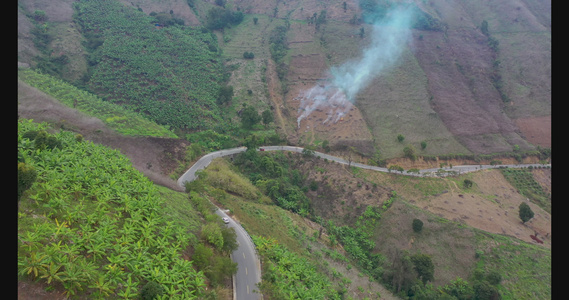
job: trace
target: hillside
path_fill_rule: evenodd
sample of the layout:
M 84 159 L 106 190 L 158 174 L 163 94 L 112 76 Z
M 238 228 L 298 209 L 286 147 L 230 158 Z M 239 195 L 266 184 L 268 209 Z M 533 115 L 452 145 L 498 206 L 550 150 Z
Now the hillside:
M 55 1 L 18 0 L 18 82 L 19 154 L 19 163 L 24 161 L 39 170 L 40 176 L 20 200 L 18 217 L 19 291 L 23 297 L 54 299 L 62 295 L 134 297 L 153 278 L 171 295 L 231 299 L 231 284 L 227 276 L 233 268 L 218 238 L 223 225 L 211 212 L 208 200 L 227 210 L 251 235 L 263 260 L 263 281 L 260 288 L 266 298 L 369 299 L 495 299 L 549 299 L 551 295 L 551 169 L 494 169 L 444 178 L 424 178 L 376 172 L 336 164 L 301 153 L 249 151 L 226 160 L 218 158 L 185 192 L 174 182 L 199 156 L 212 151 L 241 146 L 294 144 L 367 164 L 412 168 L 450 168 L 454 165 L 550 161 L 551 133 L 551 2 L 538 0 L 477 1 L 443 0 L 400 1 L 382 0 L 279 0 Z M 132 199 L 152 205 L 157 226 L 152 237 L 135 244 L 141 235 L 117 230 L 95 248 L 81 232 L 110 231 L 132 221 Z M 132 251 L 144 241 L 152 248 L 147 251 L 172 268 L 148 264 L 144 272 L 132 267 L 138 257 L 113 251 Z M 65 147 L 51 151 L 29 136 L 36 129 L 45 129 L 48 142 L 62 141 Z M 191 262 L 186 275 L 195 279 L 192 286 L 174 284 L 181 268 Z M 517 210 L 525 202 L 536 215 L 522 224 Z M 164 241 L 179 240 L 176 252 L 164 250 Z M 63 281 L 79 267 L 89 272 Z M 130 240 L 120 250 L 116 239 Z M 106 157 L 100 161 L 80 150 Z M 414 220 L 422 220 L 422 229 L 416 231 Z M 97 213 L 96 205 L 105 207 L 107 214 Z M 60 246 L 68 255 L 55 255 Z
M 19 294 L 25 300 L 42 295 L 41 286 L 45 286 L 52 299 L 71 298 L 132 298 L 137 295 L 152 295 L 151 286 L 155 285 L 169 299 L 197 299 L 227 290 L 230 281 L 232 261 L 226 255 L 231 249 L 231 232 L 223 233 L 226 247 L 211 244 L 206 231 L 216 229 L 220 235 L 226 228 L 210 207 L 188 201 L 187 195 L 156 186 L 133 167 L 128 158 L 117 151 L 84 139 L 81 135 L 66 131 L 54 132 L 47 124 L 21 119 L 18 123 L 18 270 Z M 212 261 L 200 260 L 195 253 L 199 247 L 209 249 Z
M 551 3 L 543 1 L 490 1 L 476 4 L 459 1 L 417 1 L 409 6 L 415 8 L 408 39 L 398 48 L 399 58 L 376 74 L 368 76 L 370 81 L 356 93 L 355 105 L 347 104 L 350 109 L 332 122 L 323 122 L 331 117 L 327 108 L 321 107 L 299 122 L 298 118 L 305 108 L 298 100 L 312 87 L 331 84 L 330 69 L 361 58 L 363 50 L 373 46 L 375 32 L 381 31 L 366 18 L 374 8 L 385 13 L 396 6 L 397 1 L 335 1 L 323 3 L 315 1 L 224 1 L 227 10 L 245 14 L 241 22 L 216 32 L 217 42 L 200 33 L 200 26 L 210 26 L 208 12 L 217 5 L 211 2 L 196 0 L 185 3 L 180 0 L 161 4 L 147 1 L 127 2 L 124 10 L 105 2 L 108 29 L 92 23 L 101 21 L 87 9 L 73 17 L 74 6 L 65 1 L 50 4 L 28 0 L 19 3 L 19 63 L 47 68 L 72 82 L 83 83 L 102 97 L 146 114 L 159 123 L 187 131 L 199 128 L 230 128 L 238 122 L 237 114 L 243 103 L 255 106 L 259 112 L 271 107 L 276 117 L 275 124 L 280 135 L 293 144 L 317 144 L 327 140 L 331 145 L 354 146 L 362 153 L 370 155 L 378 151 L 386 159 L 402 156 L 402 148 L 395 136 L 403 134 L 406 143 L 418 149 L 423 140 L 429 145 L 421 154 L 429 155 L 509 152 L 516 145 L 525 150 L 551 146 L 551 42 Z M 229 85 L 234 87 L 234 98 L 221 113 L 215 104 L 218 86 L 226 84 L 219 70 L 221 61 L 230 69 Z M 284 55 L 277 63 L 271 51 L 270 31 L 279 26 L 287 27 Z M 196 33 L 180 35 L 180 27 L 171 26 L 155 29 L 151 18 L 144 19 L 151 13 L 157 21 L 185 23 L 184 31 Z M 47 44 L 42 47 L 33 28 L 47 24 Z M 110 29 L 130 26 L 119 48 L 115 44 L 119 33 Z M 188 45 L 171 49 L 165 36 Z M 44 11 L 48 21 L 38 22 L 33 15 L 36 10 Z M 184 112 L 187 106 L 189 119 L 175 117 L 166 111 Z M 206 87 L 202 78 L 207 74 L 218 82 Z M 197 51 L 200 40 L 206 43 L 204 55 Z M 252 60 L 244 59 L 242 54 L 248 51 L 256 55 Z M 150 41 L 161 48 L 146 48 L 143 41 Z M 220 49 L 219 53 L 206 50 L 208 45 Z M 183 55 L 186 48 L 194 53 L 186 59 Z M 74 4 L 76 8 L 94 4 L 90 2 Z M 113 20 L 121 20 L 125 25 L 114 25 Z M 187 70 L 201 70 L 198 75 Z

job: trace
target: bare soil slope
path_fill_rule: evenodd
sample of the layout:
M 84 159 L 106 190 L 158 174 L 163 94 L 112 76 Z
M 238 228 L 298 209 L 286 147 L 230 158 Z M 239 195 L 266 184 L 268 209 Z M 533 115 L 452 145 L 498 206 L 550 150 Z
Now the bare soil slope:
M 38 122 L 46 122 L 54 124 L 56 128 L 60 128 L 73 131 L 83 135 L 85 139 L 119 150 L 131 160 L 134 167 L 156 183 L 176 190 L 180 190 L 175 181 L 168 176 L 177 166 L 177 160 L 182 160 L 185 153 L 185 148 L 189 142 L 178 139 L 147 137 L 128 137 L 118 134 L 106 127 L 101 120 L 87 116 L 76 110 L 63 105 L 53 98 L 23 82 L 18 81 L 18 117 L 33 119 Z
M 394 254 L 393 249 L 407 250 L 411 253 L 421 252 L 431 255 L 436 266 L 435 285 L 445 284 L 457 277 L 468 278 L 475 263 L 474 256 L 476 248 L 475 233 L 472 228 L 488 232 L 512 237 L 530 243 L 536 243 L 530 236 L 536 233 L 544 243 L 539 246 L 551 248 L 551 215 L 522 196 L 504 177 L 499 170 L 487 170 L 469 174 L 454 178 L 421 178 L 374 172 L 369 170 L 351 169 L 346 166 L 325 161 L 321 159 L 303 159 L 300 154 L 294 154 L 299 163 L 293 167 L 307 176 L 305 181 L 307 184 L 313 181 L 317 182 L 317 189 L 308 192 L 315 214 L 326 220 L 333 220 L 336 225 L 354 225 L 357 219 L 369 205 L 380 207 L 396 192 L 400 197 L 382 216 L 375 238 L 376 249 L 390 259 Z M 546 192 L 551 190 L 551 169 L 536 169 L 532 171 L 536 180 L 540 183 Z M 528 203 L 536 215 L 524 225 L 519 218 L 518 208 L 521 202 Z M 411 225 L 414 218 L 424 221 L 424 231 L 420 234 L 414 233 Z M 464 178 L 470 178 L 476 186 L 465 190 L 462 185 Z

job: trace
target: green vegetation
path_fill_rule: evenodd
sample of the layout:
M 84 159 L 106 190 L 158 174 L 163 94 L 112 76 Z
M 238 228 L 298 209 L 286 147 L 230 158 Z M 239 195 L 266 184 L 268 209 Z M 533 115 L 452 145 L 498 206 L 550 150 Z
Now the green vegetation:
M 17 196 L 19 201 L 23 193 L 31 187 L 37 177 L 37 173 L 33 167 L 23 162 L 18 162 L 18 177 Z
M 230 26 L 239 24 L 243 19 L 243 13 L 239 11 L 233 12 L 227 9 L 220 7 L 213 7 L 207 11 L 207 21 L 205 26 L 211 30 L 217 30 L 225 28 Z
M 534 212 L 531 209 L 527 203 L 522 202 L 519 207 L 519 216 L 523 223 L 525 223 L 530 220 L 534 216 Z
M 30 120 L 19 120 L 18 125 L 18 160 L 34 168 L 37 173 L 37 178 L 29 189 L 21 197 L 18 216 L 18 280 L 33 280 L 40 281 L 64 291 L 67 296 L 87 296 L 94 298 L 107 298 L 112 295 L 127 299 L 162 289 L 164 299 L 196 299 L 206 297 L 206 276 L 214 286 L 207 269 L 198 271 L 192 266 L 192 262 L 183 256 L 197 244 L 201 221 L 183 194 L 157 187 L 135 169 L 127 158 L 118 152 L 83 140 L 71 132 L 62 131 L 54 134 L 43 134 L 51 130 L 47 124 L 34 123 Z M 223 225 L 220 219 L 205 217 L 207 226 L 215 224 Z M 226 274 L 227 269 L 215 269 L 217 264 L 213 263 L 213 274 Z M 57 141 L 52 148 L 42 142 L 53 138 Z M 227 249 L 221 249 L 215 256 L 221 258 Z
M 269 46 L 271 57 L 274 61 L 276 65 L 276 70 L 278 77 L 281 82 L 283 92 L 287 92 L 287 87 L 286 76 L 288 72 L 288 65 L 285 60 L 288 50 L 288 44 L 286 36 L 289 28 L 286 26 L 280 25 L 271 30 L 269 37 L 270 46 Z
M 409 146 L 405 146 L 403 150 L 404 154 L 404 156 L 414 161 L 417 159 L 416 151 L 414 147 L 411 145 L 407 145 Z
M 398 134 L 397 137 L 397 139 L 400 143 L 404 141 L 405 138 L 402 134 Z
M 551 212 L 551 196 L 545 193 L 542 188 L 540 184 L 534 179 L 532 171 L 529 169 L 502 169 L 501 171 L 505 178 L 524 196 L 528 198 L 547 212 Z
M 227 127 L 216 102 L 220 85 L 225 81 L 223 66 L 218 52 L 211 51 L 217 47 L 217 38 L 207 30 L 176 25 L 157 29 L 155 25 L 156 19 L 117 1 L 98 1 L 78 1 L 73 5 L 76 12 L 74 16 L 88 42 L 102 41 L 89 49 L 90 78 L 86 78 L 87 87 L 105 100 L 118 103 L 130 109 L 144 114 L 160 124 L 165 124 L 177 129 L 188 130 L 216 128 L 221 132 Z
M 260 288 L 264 296 L 276 299 L 284 299 L 285 297 L 293 299 L 341 299 L 337 291 L 331 288 L 332 285 L 328 279 L 317 271 L 316 267 L 306 259 L 297 255 L 281 245 L 274 239 L 257 236 L 251 236 L 262 259 L 263 271 L 263 280 Z
M 118 105 L 108 102 L 102 100 L 98 97 L 88 92 L 79 89 L 61 80 L 46 74 L 42 74 L 29 69 L 18 69 L 18 78 L 29 85 L 38 89 L 53 97 L 68 107 L 74 108 L 90 116 L 96 117 L 101 120 L 108 126 L 119 133 L 126 135 L 137 136 L 177 137 L 174 133 L 137 113 L 128 110 Z
M 383 268 L 384 256 L 380 253 L 372 253 L 375 247 L 375 243 L 372 239 L 375 227 L 381 218 L 381 211 L 379 207 L 368 206 L 363 214 L 357 220 L 355 226 L 337 226 L 331 221 L 327 222 L 326 227 L 330 235 L 336 238 L 343 245 L 344 249 L 349 255 L 367 275 L 376 279 L 380 279 L 383 272 Z M 384 206 L 383 210 L 387 209 L 391 202 Z M 389 200 L 393 201 L 393 198 Z
M 477 249 L 482 249 L 477 260 L 476 268 L 472 273 L 472 282 L 486 281 L 489 285 L 498 282 L 499 276 L 501 279 L 499 284 L 493 285 L 499 292 L 503 299 L 524 299 L 528 298 L 537 299 L 547 299 L 551 298 L 551 271 L 552 265 L 550 249 L 527 243 L 508 237 L 483 233 L 477 234 Z M 486 286 L 479 286 L 483 288 Z
M 253 126 L 260 122 L 262 118 L 257 111 L 253 106 L 246 106 L 241 112 L 241 122 L 244 129 L 250 130 L 254 127 Z
M 243 58 L 248 59 L 252 59 L 254 58 L 254 54 L 253 52 L 249 52 L 245 51 L 243 54 Z
M 257 187 L 276 204 L 283 208 L 307 217 L 312 215 L 312 211 L 309 200 L 303 191 L 307 186 L 299 176 L 299 174 L 292 171 L 290 167 L 292 160 L 282 152 L 275 155 L 267 154 L 260 154 L 253 149 L 249 149 L 245 152 L 241 153 L 235 158 L 234 163 L 250 180 Z
M 412 227 L 414 232 L 421 232 L 421 231 L 423 227 L 423 223 L 422 221 L 418 219 L 414 219 L 412 223 Z

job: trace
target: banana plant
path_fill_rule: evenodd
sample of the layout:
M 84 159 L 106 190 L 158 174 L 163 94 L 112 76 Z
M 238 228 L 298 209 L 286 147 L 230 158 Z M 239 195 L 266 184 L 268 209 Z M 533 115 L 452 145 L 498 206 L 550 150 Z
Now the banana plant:
M 45 238 L 37 231 L 26 231 L 24 235 L 18 234 L 18 238 L 23 243 L 21 244 L 27 246 L 27 251 L 33 251 L 31 250 L 36 249 L 41 245 L 41 241 Z
M 87 274 L 81 266 L 82 265 L 77 264 L 75 260 L 67 261 L 63 266 L 64 270 L 60 275 L 63 285 L 66 291 L 65 294 L 69 297 L 76 295 L 77 291 L 82 291 L 85 283 L 90 279 Z
M 94 281 L 87 287 L 94 289 L 95 289 L 95 291 L 92 295 L 97 299 L 105 299 L 110 295 L 112 294 L 115 288 L 115 286 L 113 286 L 112 282 L 107 279 L 103 274 L 100 274 L 95 281 Z
M 137 297 L 138 296 L 137 292 L 138 290 L 139 282 L 137 281 L 133 281 L 132 276 L 131 274 L 128 274 L 128 278 L 123 284 L 123 288 L 116 294 L 122 299 L 133 299 Z
M 20 268 L 20 275 L 29 275 L 33 274 L 33 279 L 37 278 L 39 274 L 44 272 L 46 262 L 48 257 L 44 253 L 30 252 L 28 256 L 24 257 L 23 260 L 18 259 L 18 264 Z
M 48 265 L 44 265 L 44 269 L 40 271 L 40 278 L 44 278 L 46 279 L 48 284 L 49 284 L 54 280 L 60 282 L 62 281 L 60 276 L 62 272 L 58 270 L 63 266 L 50 261 Z

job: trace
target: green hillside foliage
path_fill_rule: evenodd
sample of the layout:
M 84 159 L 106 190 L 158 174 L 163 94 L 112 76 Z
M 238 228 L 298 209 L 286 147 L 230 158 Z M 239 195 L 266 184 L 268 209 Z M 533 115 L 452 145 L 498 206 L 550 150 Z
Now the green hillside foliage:
M 38 280 L 54 288 L 62 289 L 68 296 L 78 295 L 102 299 L 117 296 L 126 299 L 134 298 L 145 284 L 152 281 L 158 283 L 163 290 L 163 299 L 196 299 L 205 295 L 206 279 L 203 273 L 192 268 L 192 262 L 182 257 L 196 242 L 197 224 L 196 213 L 186 213 L 186 222 L 180 223 L 170 217 L 171 209 L 165 210 L 166 203 L 153 183 L 136 170 L 128 159 L 117 151 L 82 140 L 70 132 L 49 133 L 48 125 L 35 123 L 30 120 L 20 120 L 18 124 L 18 162 L 31 166 L 37 171 L 37 178 L 29 190 L 25 191 L 19 203 L 18 224 L 18 272 L 20 280 Z M 191 206 L 185 206 L 185 211 L 192 211 Z
M 534 178 L 531 170 L 523 169 L 502 169 L 502 173 L 507 180 L 519 191 L 519 193 L 529 198 L 533 202 L 538 205 L 546 211 L 551 213 L 551 195 L 546 193 L 538 182 Z
M 18 69 L 18 78 L 31 86 L 36 88 L 60 101 L 64 105 L 79 110 L 87 115 L 95 117 L 101 120 L 109 127 L 119 133 L 131 136 L 149 136 L 177 138 L 174 133 L 137 113 L 128 110 L 118 105 L 104 101 L 95 95 L 79 89 L 74 86 L 54 77 L 28 69 Z
M 217 38 L 206 29 L 187 27 L 176 25 L 165 27 L 156 26 L 157 20 L 131 7 L 125 6 L 117 1 L 79 1 L 74 3 L 76 22 L 81 26 L 89 53 L 89 63 L 92 69 L 92 74 L 87 83 L 88 88 L 107 101 L 115 102 L 147 115 L 158 123 L 181 129 L 190 130 L 213 128 L 223 130 L 226 124 L 222 120 L 222 115 L 216 104 L 220 83 L 224 81 L 223 68 L 217 48 Z
M 312 213 L 309 200 L 305 193 L 309 189 L 298 171 L 290 168 L 292 160 L 293 159 L 283 153 L 277 153 L 276 155 L 266 154 L 259 154 L 253 150 L 249 150 L 236 156 L 234 162 L 245 175 L 266 195 L 273 200 L 273 202 L 282 208 L 299 214 L 305 217 L 310 217 Z
M 276 240 L 257 236 L 253 236 L 252 238 L 263 260 L 263 264 L 264 272 L 261 287 L 263 294 L 275 299 L 342 299 L 336 290 L 331 288 L 332 285 L 328 279 L 317 271 L 310 261 L 297 255 L 281 245 L 278 244 Z

